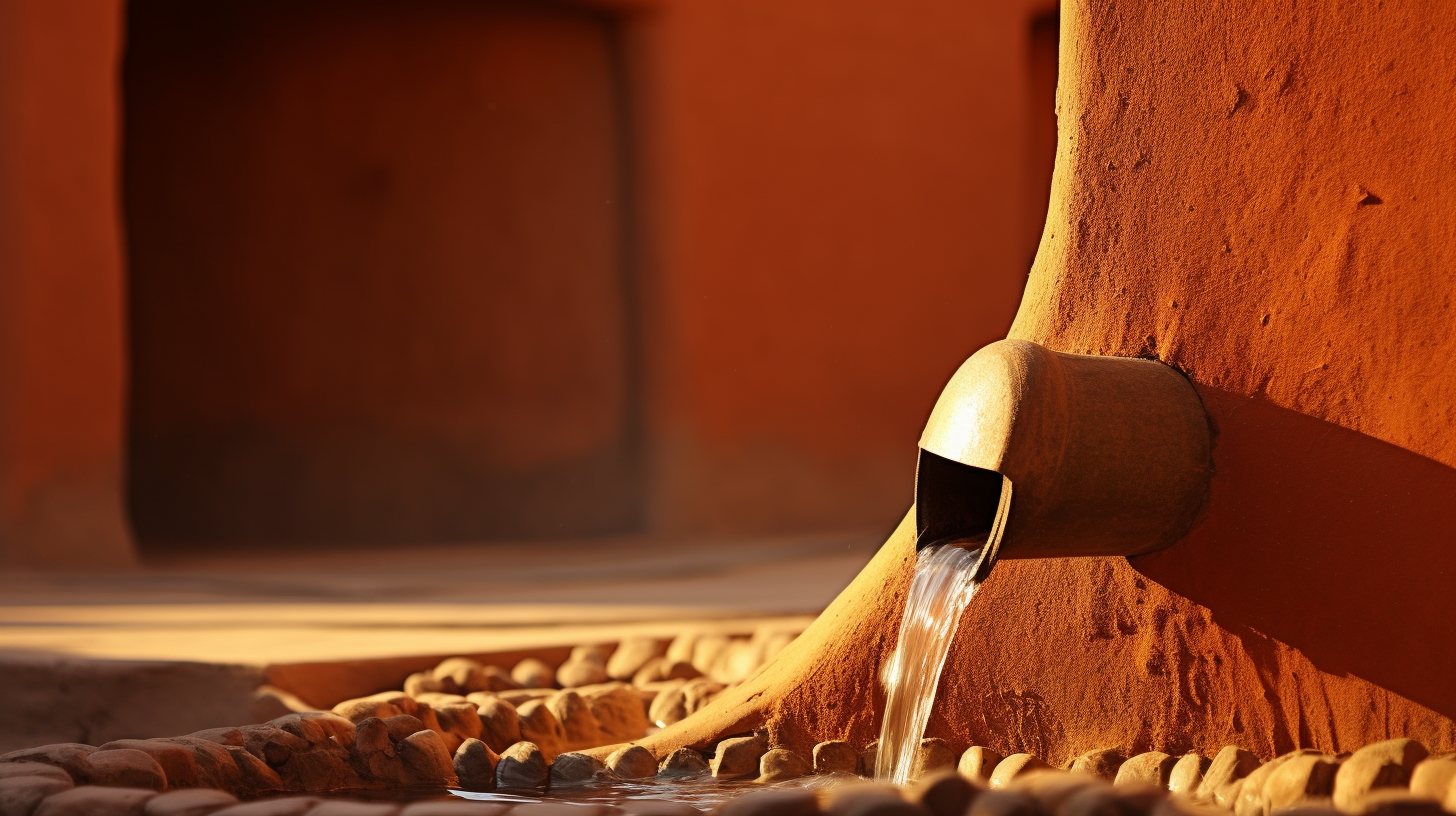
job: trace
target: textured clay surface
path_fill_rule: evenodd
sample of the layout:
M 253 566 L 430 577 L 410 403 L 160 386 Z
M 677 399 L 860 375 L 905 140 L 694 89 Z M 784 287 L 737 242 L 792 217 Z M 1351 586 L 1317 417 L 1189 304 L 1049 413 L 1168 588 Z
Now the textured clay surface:
M 1132 559 L 1009 561 L 999 564 L 963 619 L 927 733 L 960 750 L 975 742 L 1005 753 L 1028 750 L 1057 765 L 1092 749 L 1212 753 L 1232 742 L 1267 758 L 1301 746 L 1332 754 L 1396 736 L 1415 737 L 1437 752 L 1456 749 L 1456 653 L 1445 646 L 1456 623 L 1448 586 L 1456 570 L 1456 343 L 1453 298 L 1455 132 L 1456 8 L 1427 4 L 1289 8 L 1253 2 L 1183 3 L 1150 10 L 1133 3 L 1063 4 L 1057 167 L 1046 231 L 1012 335 L 1067 352 L 1157 357 L 1187 373 L 1216 425 L 1214 482 L 1208 512 L 1190 536 L 1164 552 Z M 647 741 L 655 752 L 765 727 L 774 744 L 802 750 L 823 739 L 873 740 L 884 701 L 875 676 L 893 641 L 913 561 L 906 522 L 862 574 L 804 635 L 763 672 L 697 715 Z

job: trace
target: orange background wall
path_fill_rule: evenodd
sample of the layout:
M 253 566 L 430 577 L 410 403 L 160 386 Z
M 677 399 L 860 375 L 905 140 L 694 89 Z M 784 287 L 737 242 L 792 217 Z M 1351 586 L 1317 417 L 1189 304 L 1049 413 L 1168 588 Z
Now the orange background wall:
M 64 165 L 77 179 L 34 175 L 0 189 L 12 215 L 0 227 L 31 240 L 65 230 L 64 248 L 36 248 L 4 272 L 4 286 L 48 286 L 61 310 L 42 328 L 15 329 L 2 353 L 29 362 L 4 375 L 7 444 L 5 536 L 12 564 L 47 552 L 26 538 L 48 473 L 83 472 L 93 487 L 57 518 L 97 520 L 76 539 L 124 561 L 129 550 L 116 494 L 122 469 L 145 544 L 215 545 L 280 540 L 345 543 L 636 532 L 693 536 L 881 528 L 910 501 L 915 437 L 943 380 L 968 353 L 1005 333 L 1024 279 L 1050 157 L 1029 148 L 1048 125 L 1047 65 L 1033 64 L 1032 21 L 1045 7 L 947 2 L 710 0 L 514 6 L 605 20 L 612 75 L 606 82 L 619 155 L 587 160 L 581 174 L 626 192 L 608 214 L 572 216 L 560 197 L 528 195 L 505 206 L 448 171 L 404 190 L 368 167 L 457 157 L 467 138 L 432 144 L 389 113 L 428 103 L 429 75 L 381 77 L 377 96 L 308 99 L 319 77 L 370 61 L 411 30 L 434 58 L 468 71 L 466 25 L 429 33 L 425 18 L 464 20 L 480 4 L 432 3 L 409 22 L 379 24 L 390 3 L 251 4 L 342 15 L 334 38 L 309 50 L 306 16 L 257 33 L 279 41 L 254 63 L 193 41 L 171 53 L 155 48 L 156 27 L 123 32 L 121 3 L 8 3 L 0 35 L 35 46 L 10 51 L 3 114 L 30 121 L 28 141 L 7 141 L 5 166 Z M 562 223 L 614 232 L 589 264 L 621 285 L 577 290 L 561 308 L 532 294 L 519 249 L 471 257 L 472 229 L 530 202 L 561 209 Z M 142 77 L 150 59 L 171 75 L 127 100 L 121 57 Z M 531 482 L 554 455 L 568 470 L 536 480 L 544 500 L 522 501 L 507 488 Z M 523 167 L 557 148 L 528 141 L 501 147 Z M 621 492 L 605 514 L 588 507 L 593 477 Z M 73 390 L 22 390 L 26 371 L 44 371 Z M 122 400 L 130 398 L 128 454 L 121 458 Z M 137 269 L 124 276 L 117 259 L 119 232 Z M 65 193 L 74 203 L 50 213 L 36 204 Z M 558 92 L 541 89 L 523 98 L 552 103 Z M 166 64 L 191 48 L 199 64 Z M 124 287 L 133 325 L 123 334 Z M 241 132 L 225 122 L 247 113 Z

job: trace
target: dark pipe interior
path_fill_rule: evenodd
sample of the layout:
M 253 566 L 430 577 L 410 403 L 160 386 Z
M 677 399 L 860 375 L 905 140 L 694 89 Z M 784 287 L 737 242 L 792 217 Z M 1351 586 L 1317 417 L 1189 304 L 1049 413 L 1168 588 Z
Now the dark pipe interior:
M 990 535 L 995 521 L 1003 483 L 1003 474 L 958 463 L 922 449 L 919 453 L 916 482 L 917 551 L 936 544 L 955 543 L 976 546 Z

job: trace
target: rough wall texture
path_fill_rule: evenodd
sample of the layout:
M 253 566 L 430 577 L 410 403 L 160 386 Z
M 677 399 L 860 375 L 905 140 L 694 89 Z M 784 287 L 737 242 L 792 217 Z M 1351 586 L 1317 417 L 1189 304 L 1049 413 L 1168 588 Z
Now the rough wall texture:
M 120 503 L 123 382 L 122 276 L 116 208 L 116 95 L 114 71 L 121 39 L 119 5 L 112 3 L 57 3 L 46 0 L 17 0 L 0 4 L 0 565 L 107 567 L 130 562 L 133 554 Z
M 1237 743 L 1267 758 L 1300 746 L 1336 753 L 1393 736 L 1417 736 L 1433 750 L 1456 749 L 1456 612 L 1449 589 L 1456 572 L 1456 339 L 1453 334 L 1456 150 L 1456 8 L 1434 4 L 1268 4 L 1240 0 L 1215 4 L 1074 3 L 1063 7 L 1059 153 L 1051 207 L 1041 248 L 1012 335 L 1067 352 L 1155 356 L 1188 372 L 1217 426 L 1214 481 L 1208 516 L 1186 539 L 1163 552 L 1134 559 L 1002 561 L 971 605 L 944 674 L 929 731 L 959 749 L 974 744 L 1036 753 L 1057 764 L 1092 748 L 1206 752 Z M 874 675 L 892 644 L 914 558 L 909 523 L 791 651 L 701 719 L 658 735 L 658 747 L 763 725 L 779 740 L 799 747 L 833 736 L 865 743 L 876 735 L 883 699 Z

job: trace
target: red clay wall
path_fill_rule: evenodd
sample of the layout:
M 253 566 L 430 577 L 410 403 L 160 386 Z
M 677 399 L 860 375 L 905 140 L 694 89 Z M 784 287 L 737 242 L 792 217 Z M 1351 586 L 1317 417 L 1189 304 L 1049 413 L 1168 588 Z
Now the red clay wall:
M 940 2 L 687 0 L 663 4 L 661 15 L 642 24 L 653 81 L 648 87 L 649 154 L 656 167 L 649 223 L 659 231 L 651 271 L 657 287 L 649 307 L 656 434 L 653 522 L 660 529 L 728 532 L 881 527 L 911 500 L 915 441 L 942 383 L 970 351 L 1004 334 L 1031 255 L 1025 237 L 1028 190 L 1028 49 L 1034 5 Z
M 1299 746 L 1342 751 L 1388 736 L 1419 736 L 1433 748 L 1456 748 L 1455 606 L 1449 601 L 1456 560 L 1456 250 L 1456 109 L 1456 9 L 1442 4 L 1314 4 L 1297 7 L 1229 0 L 1216 4 L 1077 3 L 1063 9 L 1060 136 L 1051 214 L 1012 335 L 1071 352 L 1156 356 L 1190 375 L 1216 423 L 1215 477 L 1207 519 L 1168 551 L 1131 560 L 1008 562 L 999 567 L 967 620 L 962 665 L 980 665 L 955 679 L 951 705 L 980 705 L 986 722 L 960 727 L 959 736 L 1018 721 L 1059 756 L 1108 744 L 1164 750 L 1239 742 L 1267 756 Z
M 130 563 L 133 554 L 120 503 L 123 381 L 122 275 L 116 213 L 117 98 L 114 73 L 120 42 L 120 11 L 117 4 L 16 0 L 0 4 L 0 564 L 39 566 L 111 566 Z

